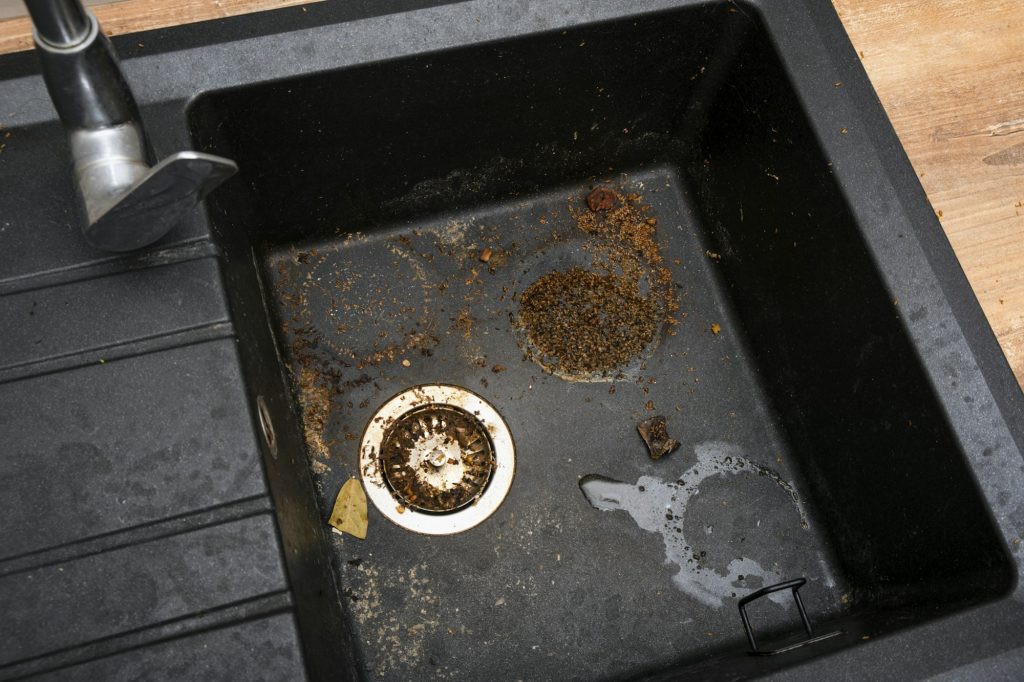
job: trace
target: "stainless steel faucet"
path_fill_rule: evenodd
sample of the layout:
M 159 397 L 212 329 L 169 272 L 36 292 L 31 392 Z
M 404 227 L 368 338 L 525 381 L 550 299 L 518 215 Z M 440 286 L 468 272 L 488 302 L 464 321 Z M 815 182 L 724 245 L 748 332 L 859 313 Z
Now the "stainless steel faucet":
M 87 222 L 83 229 L 86 240 L 97 248 L 110 251 L 128 251 L 146 246 L 165 235 L 187 212 L 238 169 L 230 159 L 192 151 L 180 151 L 151 166 L 152 157 L 133 95 L 120 69 L 113 48 L 100 29 L 95 16 L 84 8 L 80 0 L 25 0 L 34 28 L 34 36 L 46 86 L 67 134 L 73 160 L 78 192 L 84 205 Z

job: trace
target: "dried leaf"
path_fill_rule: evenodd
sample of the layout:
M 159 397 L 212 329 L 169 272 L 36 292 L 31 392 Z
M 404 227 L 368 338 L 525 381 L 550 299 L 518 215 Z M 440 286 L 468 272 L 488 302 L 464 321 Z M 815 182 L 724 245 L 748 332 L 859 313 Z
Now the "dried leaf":
M 366 496 L 359 479 L 352 477 L 342 487 L 337 497 L 329 523 L 334 528 L 335 532 L 347 533 L 359 539 L 365 539 L 367 534 L 368 521 Z

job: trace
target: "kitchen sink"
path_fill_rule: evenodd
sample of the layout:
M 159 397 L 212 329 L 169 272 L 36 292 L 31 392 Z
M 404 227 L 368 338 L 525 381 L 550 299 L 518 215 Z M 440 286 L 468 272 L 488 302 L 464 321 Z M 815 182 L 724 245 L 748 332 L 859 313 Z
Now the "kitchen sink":
M 1008 596 L 1018 570 L 969 461 L 988 455 L 957 431 L 944 394 L 970 404 L 973 389 L 937 383 L 926 362 L 956 330 L 932 312 L 929 346 L 910 327 L 931 313 L 897 294 L 886 258 L 915 237 L 894 221 L 883 237 L 869 232 L 843 169 L 863 155 L 861 119 L 837 116 L 848 86 L 822 70 L 813 101 L 794 82 L 793 70 L 816 71 L 780 49 L 778 37 L 754 4 L 713 2 L 560 28 L 556 16 L 545 30 L 203 93 L 188 109 L 194 147 L 237 160 L 241 172 L 207 200 L 251 396 L 266 437 L 265 458 L 310 672 L 335 679 L 527 679 L 742 678 L 789 668 Z M 426 535 L 402 528 L 371 505 L 366 540 L 329 532 L 327 520 L 343 482 L 360 476 L 360 442 L 379 407 L 408 388 L 437 384 L 461 386 L 495 407 L 515 443 L 515 473 L 508 494 L 490 517 L 456 535 Z M 588 284 L 626 278 L 644 328 L 602 346 L 612 361 L 562 362 L 523 315 L 536 285 L 556 273 L 588 273 L 575 288 L 556 290 L 570 322 Z M 799 577 L 807 580 L 800 593 L 816 633 L 837 635 L 772 656 L 752 656 L 736 604 L 757 589 Z M 805 636 L 789 594 L 778 593 L 748 606 L 759 644 L 794 644 Z M 680 448 L 657 460 L 649 457 L 636 425 L 659 414 Z

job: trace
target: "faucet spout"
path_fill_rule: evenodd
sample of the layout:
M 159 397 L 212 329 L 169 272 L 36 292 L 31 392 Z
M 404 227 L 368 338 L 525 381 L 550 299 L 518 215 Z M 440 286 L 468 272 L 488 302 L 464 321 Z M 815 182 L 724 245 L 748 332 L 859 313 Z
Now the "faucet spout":
M 107 251 L 131 251 L 159 240 L 211 191 L 237 171 L 237 165 L 227 158 L 191 151 L 179 152 L 152 166 L 152 156 L 135 100 L 108 39 L 104 36 L 94 15 L 86 10 L 79 0 L 26 0 L 34 28 L 34 38 L 48 92 L 68 136 L 75 173 L 76 186 L 84 208 L 86 223 L 82 230 L 88 243 Z

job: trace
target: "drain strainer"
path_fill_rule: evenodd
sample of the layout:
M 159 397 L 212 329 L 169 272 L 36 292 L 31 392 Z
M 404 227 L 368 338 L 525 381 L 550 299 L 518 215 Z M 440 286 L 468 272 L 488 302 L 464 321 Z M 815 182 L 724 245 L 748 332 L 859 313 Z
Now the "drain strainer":
M 360 469 L 368 497 L 385 517 L 404 528 L 429 535 L 453 534 L 475 527 L 493 513 L 505 498 L 514 476 L 514 445 L 506 424 L 494 408 L 479 396 L 465 389 L 448 385 L 425 385 L 408 390 L 389 400 L 372 417 L 363 435 L 360 452 Z

